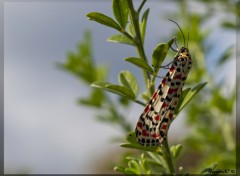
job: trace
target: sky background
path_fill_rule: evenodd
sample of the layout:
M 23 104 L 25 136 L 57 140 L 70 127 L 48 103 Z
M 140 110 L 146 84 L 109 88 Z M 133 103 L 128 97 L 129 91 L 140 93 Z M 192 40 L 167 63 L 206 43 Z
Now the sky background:
M 115 151 L 121 150 L 118 143 L 111 143 L 110 138 L 117 136 L 122 136 L 120 129 L 97 122 L 94 118 L 96 112 L 77 104 L 77 98 L 85 96 L 90 89 L 69 74 L 56 68 L 55 62 L 65 62 L 67 51 L 75 51 L 77 43 L 83 38 L 83 34 L 86 29 L 90 29 L 92 33 L 94 57 L 97 63 L 108 63 L 110 70 L 109 81 L 116 83 L 118 73 L 122 70 L 131 70 L 136 77 L 141 77 L 141 71 L 130 64 L 124 62 L 122 58 L 130 56 L 136 56 L 135 49 L 128 46 L 105 42 L 109 35 L 117 34 L 114 30 L 98 24 L 92 21 L 87 20 L 85 13 L 96 11 L 112 16 L 110 1 L 94 2 L 83 2 L 4 2 L 4 9 L 4 160 L 5 174 L 16 173 L 24 171 L 34 174 L 63 174 L 96 173 L 95 168 L 104 157 Z M 164 42 L 162 38 L 171 38 L 171 32 L 176 30 L 176 26 L 167 20 L 165 14 L 169 11 L 174 11 L 177 7 L 174 2 L 148 2 L 145 6 L 151 8 L 148 22 L 146 38 L 146 46 L 147 56 L 150 57 L 153 50 L 157 43 Z M 210 72 L 213 67 L 215 60 L 211 61 L 210 57 L 217 58 L 217 51 L 222 51 L 227 47 L 236 42 L 235 32 L 225 32 L 220 29 L 215 29 L 208 40 L 217 44 L 211 55 L 207 56 Z M 235 61 L 233 60 L 215 78 L 226 77 L 231 89 L 235 79 Z M 142 110 L 141 106 L 134 103 L 128 112 L 130 122 L 134 125 L 138 119 L 138 117 Z M 170 136 L 184 133 L 181 128 L 182 120 L 178 117 L 171 127 L 176 126 L 174 132 L 170 130 Z M 193 10 L 201 12 L 202 8 L 196 3 L 191 3 Z M 219 15 L 207 25 L 214 26 L 217 22 Z

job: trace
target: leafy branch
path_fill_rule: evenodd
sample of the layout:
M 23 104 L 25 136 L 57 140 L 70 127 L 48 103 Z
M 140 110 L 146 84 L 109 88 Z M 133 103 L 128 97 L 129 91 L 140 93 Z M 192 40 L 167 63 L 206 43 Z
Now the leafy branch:
M 152 66 L 148 65 L 148 60 L 146 57 L 144 47 L 144 41 L 147 21 L 148 17 L 149 9 L 144 12 L 142 17 L 142 21 L 139 20 L 140 13 L 146 1 L 147 0 L 143 0 L 137 11 L 134 8 L 132 0 L 113 0 L 113 12 L 115 19 L 98 12 L 91 12 L 86 15 L 89 19 L 97 22 L 104 25 L 112 28 L 116 30 L 120 33 L 110 37 L 107 41 L 132 45 L 136 48 L 139 58 L 133 57 L 125 58 L 124 60 L 133 64 L 138 67 L 142 69 L 144 79 L 147 92 L 142 94 L 142 97 L 147 101 L 149 100 L 154 91 L 154 82 L 157 74 L 167 54 L 169 49 L 174 41 L 173 39 L 166 43 L 161 43 L 156 46 L 153 52 L 152 57 Z M 138 95 L 138 84 L 136 79 L 130 71 L 122 71 L 119 75 L 119 79 L 120 85 L 116 85 L 108 82 L 102 82 L 100 81 L 92 83 L 93 87 L 97 88 L 114 93 L 118 95 L 129 99 L 142 105 L 146 105 L 140 101 L 136 99 Z M 161 156 L 163 161 L 165 161 L 165 166 L 161 172 L 166 173 L 174 174 L 175 170 L 173 160 L 173 155 L 170 151 L 167 139 L 164 141 L 162 146 L 158 147 L 153 150 L 148 147 L 144 147 L 137 143 L 135 138 L 132 140 L 128 140 L 129 143 L 121 145 L 124 147 L 132 148 L 141 149 L 145 151 L 154 152 L 161 150 L 163 154 Z M 179 108 L 175 112 L 179 113 L 182 108 L 207 84 L 204 83 L 197 86 L 193 89 L 190 88 L 183 92 L 184 97 L 181 97 Z M 129 173 L 124 171 L 118 167 L 114 168 L 125 173 Z M 134 138 L 135 134 L 131 133 L 131 138 Z M 149 169 L 146 173 L 152 173 Z M 125 29 L 129 25 L 129 30 Z M 129 24 L 127 24 L 129 18 L 130 20 Z M 137 170 L 136 174 L 139 173 Z
M 170 14 L 170 17 L 178 17 L 186 20 L 192 26 L 181 29 L 184 31 L 192 30 L 189 32 L 194 34 L 189 41 L 188 45 L 191 46 L 192 58 L 196 58 L 187 83 L 194 87 L 189 87 L 183 90 L 174 113 L 175 119 L 184 108 L 186 114 L 187 120 L 190 126 L 194 126 L 193 133 L 189 133 L 183 141 L 185 146 L 183 151 L 183 145 L 179 144 L 173 145 L 169 148 L 168 139 L 163 142 L 162 146 L 154 147 L 145 147 L 138 144 L 133 128 L 119 109 L 129 107 L 130 103 L 134 102 L 144 106 L 150 100 L 155 88 L 155 80 L 169 50 L 175 39 L 170 39 L 166 42 L 157 44 L 152 53 L 151 61 L 152 65 L 148 64 L 150 59 L 146 57 L 146 52 L 144 46 L 146 28 L 150 9 L 147 9 L 142 13 L 143 8 L 147 1 L 143 0 L 137 9 L 135 9 L 132 0 L 112 0 L 113 18 L 99 12 L 91 12 L 86 15 L 89 19 L 118 31 L 118 33 L 108 38 L 109 42 L 125 44 L 129 45 L 135 48 L 137 52 L 137 57 L 130 56 L 123 59 L 142 70 L 146 91 L 139 95 L 139 87 L 137 79 L 130 71 L 124 70 L 119 73 L 118 78 L 118 84 L 114 84 L 107 81 L 107 68 L 103 66 L 99 66 L 94 63 L 91 48 L 91 39 L 89 33 L 85 33 L 85 40 L 77 46 L 78 50 L 76 53 L 72 52 L 68 53 L 68 59 L 65 64 L 59 64 L 60 67 L 70 72 L 83 81 L 89 86 L 91 85 L 92 89 L 88 97 L 79 99 L 79 103 L 99 110 L 101 115 L 96 115 L 98 120 L 119 126 L 127 136 L 126 141 L 121 144 L 122 147 L 141 152 L 141 154 L 133 154 L 127 156 L 121 166 L 116 166 L 114 169 L 119 172 L 126 174 L 188 174 L 182 166 L 177 169 L 178 164 L 177 160 L 181 159 L 181 155 L 187 156 L 187 151 L 193 150 L 202 153 L 202 162 L 196 168 L 195 172 L 205 174 L 221 165 L 216 160 L 222 161 L 222 166 L 228 164 L 229 168 L 233 166 L 234 162 L 230 156 L 235 150 L 233 146 L 233 141 L 231 128 L 225 117 L 232 113 L 235 97 L 234 92 L 228 97 L 224 97 L 221 93 L 220 89 L 221 85 L 216 85 L 212 76 L 206 71 L 205 56 L 211 46 L 205 46 L 205 40 L 212 30 L 200 31 L 201 26 L 211 14 L 214 3 L 207 2 L 206 5 L 209 9 L 205 15 L 201 15 L 193 13 L 189 14 L 186 1 L 179 1 L 179 11 Z M 219 66 L 228 61 L 231 56 L 233 51 L 233 47 L 229 47 L 220 57 L 218 65 Z M 106 91 L 116 94 L 119 99 L 115 102 L 109 97 Z M 225 22 L 222 26 L 233 29 L 234 24 L 228 24 Z M 208 81 L 208 90 L 203 89 L 207 84 L 204 80 Z M 240 12 L 237 9 L 232 7 L 236 12 Z M 191 101 L 191 108 L 187 106 Z M 223 3 L 229 6 L 227 1 Z M 223 134 L 222 139 L 219 134 Z M 219 157 L 225 158 L 220 160 Z M 198 85 L 194 85 L 197 81 Z M 223 150 L 227 147 L 227 151 Z

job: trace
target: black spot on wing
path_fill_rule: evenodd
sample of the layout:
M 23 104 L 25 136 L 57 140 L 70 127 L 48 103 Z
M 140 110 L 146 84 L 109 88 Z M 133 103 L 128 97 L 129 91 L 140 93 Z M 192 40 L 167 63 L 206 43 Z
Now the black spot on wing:
M 166 134 L 162 131 L 160 131 L 161 138 L 162 137 L 166 136 L 164 135 Z
M 169 102 L 171 102 L 172 98 L 169 98 L 167 95 L 166 100 Z
M 168 121 L 168 118 L 163 118 L 162 122 L 164 122 L 168 123 L 169 119 Z
M 162 92 L 161 88 L 158 94 L 161 96 L 163 95 L 163 90 Z
M 176 82 L 176 85 L 180 86 L 178 85 L 182 84 L 180 82 Z

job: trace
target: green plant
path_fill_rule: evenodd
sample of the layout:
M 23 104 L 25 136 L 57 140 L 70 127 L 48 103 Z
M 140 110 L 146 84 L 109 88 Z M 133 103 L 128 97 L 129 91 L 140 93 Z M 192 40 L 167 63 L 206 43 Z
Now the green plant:
M 121 127 L 125 134 L 128 133 L 125 143 L 121 144 L 122 147 L 131 148 L 142 151 L 141 155 L 136 154 L 128 155 L 122 163 L 122 166 L 116 166 L 114 170 L 127 174 L 156 174 L 163 173 L 172 174 L 176 173 L 185 174 L 190 171 L 194 173 L 208 173 L 217 169 L 234 169 L 235 162 L 234 157 L 235 151 L 232 126 L 232 116 L 235 99 L 235 95 L 234 91 L 227 96 L 223 96 L 221 90 L 222 84 L 214 81 L 213 76 L 207 70 L 205 61 L 205 57 L 212 46 L 206 46 L 205 41 L 212 30 L 201 31 L 200 28 L 211 16 L 211 12 L 204 15 L 188 12 L 186 0 L 179 3 L 179 11 L 174 14 L 169 14 L 170 17 L 177 16 L 187 21 L 189 25 L 182 29 L 185 34 L 188 30 L 192 36 L 188 43 L 194 64 L 187 81 L 187 85 L 195 86 L 186 88 L 181 95 L 179 104 L 175 112 L 176 117 L 184 108 L 187 119 L 188 125 L 192 126 L 192 133 L 183 139 L 183 144 L 169 146 L 167 138 L 161 147 L 143 147 L 137 143 L 133 128 L 124 116 L 119 110 L 121 106 L 127 108 L 132 101 L 144 106 L 149 100 L 154 91 L 155 80 L 161 66 L 174 40 L 172 39 L 165 43 L 161 43 L 156 46 L 152 54 L 152 67 L 148 63 L 148 59 L 145 53 L 144 45 L 147 22 L 150 9 L 146 9 L 143 13 L 141 12 L 147 0 L 143 0 L 139 7 L 135 10 L 132 0 L 113 0 L 112 7 L 115 19 L 98 12 L 92 12 L 87 14 L 88 18 L 118 31 L 119 33 L 108 38 L 108 41 L 130 45 L 136 48 L 138 57 L 129 57 L 124 60 L 142 69 L 142 72 L 146 90 L 141 96 L 142 100 L 138 100 L 138 82 L 134 75 L 129 71 L 121 71 L 119 74 L 119 84 L 114 84 L 106 81 L 107 69 L 106 67 L 97 66 L 92 59 L 90 37 L 89 33 L 85 33 L 85 40 L 79 45 L 76 53 L 70 52 L 67 60 L 65 64 L 60 64 L 61 67 L 72 73 L 85 82 L 93 87 L 91 94 L 86 98 L 79 100 L 79 103 L 91 107 L 98 108 L 101 113 L 97 118 L 102 121 L 115 124 Z M 201 159 L 197 161 L 197 166 L 193 168 L 182 167 L 183 163 L 178 163 L 178 161 L 187 156 L 189 151 L 195 154 L 200 154 Z M 233 47 L 229 47 L 220 57 L 218 67 L 227 62 L 231 56 Z M 119 95 L 118 101 L 114 101 L 103 91 L 108 91 Z M 232 29 L 233 25 L 222 25 Z M 201 90 L 207 85 L 206 80 L 208 83 L 207 89 Z M 186 106 L 190 101 L 190 105 Z M 101 112 L 104 108 L 105 112 Z

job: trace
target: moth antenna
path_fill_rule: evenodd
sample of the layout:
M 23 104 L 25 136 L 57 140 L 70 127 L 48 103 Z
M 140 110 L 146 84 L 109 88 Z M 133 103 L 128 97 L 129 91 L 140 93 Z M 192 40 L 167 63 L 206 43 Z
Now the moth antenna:
M 189 31 L 188 33 L 187 44 L 187 48 L 188 48 L 189 36 Z
M 177 53 L 179 49 L 179 48 L 176 41 L 176 36 L 174 39 L 175 44 L 177 48 Z
M 171 21 L 177 25 L 180 30 L 181 33 L 183 37 L 184 42 L 184 46 L 186 46 L 186 44 L 185 37 L 181 28 L 178 24 L 178 23 L 170 19 L 167 20 Z

